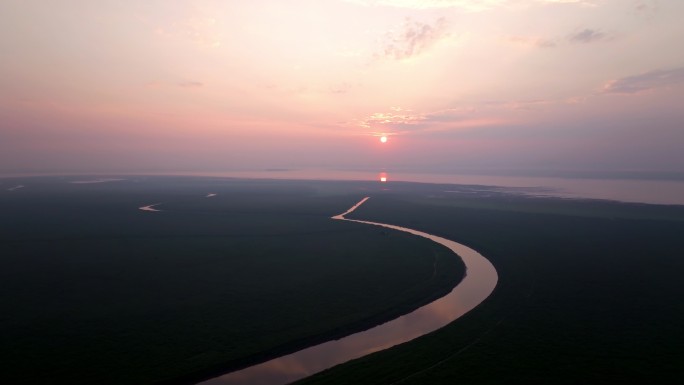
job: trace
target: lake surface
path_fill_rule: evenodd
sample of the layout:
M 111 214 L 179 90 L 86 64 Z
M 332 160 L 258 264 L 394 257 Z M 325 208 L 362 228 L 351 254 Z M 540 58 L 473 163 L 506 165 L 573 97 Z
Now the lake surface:
M 494 186 L 515 188 L 516 193 L 567 198 L 603 199 L 630 202 L 684 205 L 684 180 L 593 178 L 537 177 L 492 175 L 417 173 L 382 171 L 376 172 L 312 169 L 264 170 L 219 172 L 170 172 L 158 173 L 154 175 L 199 176 L 245 178 L 337 180 L 379 181 L 377 183 L 390 183 L 399 181 L 428 183 Z M 32 175 L 5 175 L 4 177 L 15 178 Z M 19 186 L 7 186 L 7 190 L 19 189 Z M 82 182 L 75 175 L 73 181 Z M 105 181 L 115 181 L 112 177 Z M 119 176 L 124 174 L 114 174 Z
M 411 340 L 440 328 L 446 325 L 474 308 L 488 297 L 494 289 L 498 280 L 498 275 L 493 265 L 476 251 L 456 242 L 412 229 L 386 224 L 343 218 L 364 203 L 369 198 L 365 198 L 344 213 L 333 217 L 335 219 L 356 222 L 360 224 L 380 226 L 409 233 L 430 239 L 449 248 L 462 259 L 466 267 L 466 277 L 447 295 L 410 313 L 373 328 L 343 338 L 318 345 L 201 383 L 205 385 L 234 384 L 269 385 L 286 384 L 356 358 Z
M 507 176 L 452 174 L 411 173 L 340 171 L 311 170 L 289 170 L 285 171 L 268 171 L 244 172 L 225 174 L 240 177 L 258 177 L 279 179 L 376 180 L 380 183 L 381 178 L 385 178 L 385 183 L 401 181 L 427 183 L 456 184 L 509 187 L 516 188 L 516 192 L 539 196 L 547 196 L 567 198 L 581 198 L 613 200 L 627 202 L 634 202 L 658 204 L 673 204 L 684 205 L 684 181 L 674 180 L 573 178 Z

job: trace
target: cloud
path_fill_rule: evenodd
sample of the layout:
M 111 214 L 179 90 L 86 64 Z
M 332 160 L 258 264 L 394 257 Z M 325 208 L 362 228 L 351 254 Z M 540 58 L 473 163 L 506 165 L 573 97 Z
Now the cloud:
M 568 36 L 568 41 L 575 43 L 590 43 L 601 40 L 606 38 L 606 34 L 598 30 L 588 28 L 583 30 L 573 33 Z
M 204 83 L 197 81 L 190 81 L 170 82 L 154 80 L 145 83 L 145 87 L 152 88 L 172 87 L 174 86 L 184 88 L 199 88 L 204 86 Z
M 397 107 L 390 107 L 387 111 L 374 113 L 364 118 L 340 124 L 345 127 L 361 128 L 374 135 L 384 134 L 395 135 L 400 135 L 433 132 L 460 132 L 465 129 L 509 125 L 515 123 L 515 114 L 543 110 L 549 107 L 564 105 L 576 105 L 588 101 L 586 96 L 551 99 L 503 100 L 482 101 L 475 103 L 465 103 L 454 107 L 438 110 L 418 112 L 408 109 Z
M 417 55 L 425 51 L 441 39 L 449 36 L 447 32 L 448 24 L 445 18 L 439 18 L 432 24 L 413 21 L 410 19 L 406 19 L 404 24 L 398 32 L 391 32 L 387 34 L 381 43 L 380 52 L 376 53 L 376 56 L 392 58 L 397 60 L 409 58 Z
M 359 121 L 352 122 L 352 126 L 359 127 L 368 130 L 375 135 L 381 134 L 398 135 L 447 131 L 459 129 L 494 125 L 501 124 L 501 120 L 496 118 L 479 116 L 475 108 L 468 106 L 464 107 L 447 109 L 424 113 L 415 112 L 411 110 L 392 106 L 388 111 L 375 113 Z
M 549 38 L 529 36 L 510 36 L 506 39 L 510 42 L 515 44 L 531 46 L 539 48 L 554 48 L 562 45 L 567 42 L 585 44 L 607 39 L 610 37 L 607 34 L 599 30 L 587 28 L 570 34 L 564 38 L 560 37 L 553 38 Z
M 359 4 L 366 6 L 383 6 L 400 8 L 419 9 L 452 8 L 458 8 L 470 11 L 481 11 L 491 9 L 508 2 L 508 0 L 426 0 L 422 1 L 418 0 L 346 0 L 349 2 Z
M 634 9 L 638 12 L 656 12 L 658 9 L 658 5 L 657 0 L 656 1 L 652 0 L 640 0 L 634 5 Z
M 596 6 L 596 1 L 584 0 L 537 0 L 532 2 L 540 3 L 553 4 L 576 4 L 584 6 Z
M 399 107 L 390 107 L 390 111 L 374 113 L 359 122 L 359 125 L 364 128 L 369 129 L 380 127 L 385 127 L 394 130 L 398 130 L 404 127 L 417 125 L 425 119 L 424 115 L 415 113 L 411 110 L 403 109 Z
M 184 88 L 197 88 L 202 87 L 205 85 L 201 82 L 197 81 L 184 81 L 179 83 L 178 82 L 178 86 Z
M 551 4 L 575 4 L 587 6 L 595 6 L 594 1 L 586 0 L 346 0 L 347 2 L 354 3 L 366 6 L 381 6 L 422 10 L 427 9 L 437 9 L 452 8 L 472 12 L 478 12 L 507 7 L 515 7 Z
M 554 48 L 557 46 L 557 42 L 555 40 L 536 37 L 514 36 L 507 38 L 510 42 L 523 45 L 533 46 L 539 48 Z
M 351 83 L 347 82 L 343 82 L 333 85 L 331 85 L 328 90 L 328 93 L 333 94 L 341 95 L 342 94 L 347 94 L 353 87 Z
M 666 87 L 682 83 L 684 83 L 684 67 L 665 70 L 656 70 L 636 75 L 626 77 L 610 81 L 604 86 L 603 91 L 605 93 L 632 94 L 652 90 L 652 89 Z
M 633 11 L 636 16 L 646 20 L 652 20 L 660 11 L 658 0 L 639 0 L 634 5 Z
M 159 27 L 154 30 L 157 35 L 168 37 L 181 37 L 189 40 L 201 47 L 219 47 L 222 43 L 222 36 L 217 25 L 217 19 L 205 17 L 192 17 L 174 22 L 170 27 Z

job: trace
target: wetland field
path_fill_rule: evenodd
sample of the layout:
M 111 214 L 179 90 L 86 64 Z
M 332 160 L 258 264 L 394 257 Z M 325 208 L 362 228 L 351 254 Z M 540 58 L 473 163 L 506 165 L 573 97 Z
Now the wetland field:
M 346 218 L 405 226 L 459 242 L 481 252 L 496 268 L 499 280 L 491 296 L 475 309 L 441 329 L 401 345 L 351 361 L 300 381 L 304 384 L 331 384 L 668 383 L 684 374 L 683 302 L 684 242 L 684 206 L 527 196 L 510 189 L 479 186 L 391 182 L 258 180 L 199 177 L 120 176 L 115 178 L 29 177 L 0 179 L 0 363 L 0 384 L 191 384 L 374 326 L 407 313 L 450 292 L 465 275 L 464 263 L 446 248 L 431 241 L 394 230 L 331 219 L 366 197 L 371 198 Z

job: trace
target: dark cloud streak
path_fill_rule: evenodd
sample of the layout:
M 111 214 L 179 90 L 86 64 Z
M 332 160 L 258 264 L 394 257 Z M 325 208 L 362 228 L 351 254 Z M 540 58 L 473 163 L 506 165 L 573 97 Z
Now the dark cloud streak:
M 582 30 L 574 32 L 564 37 L 548 38 L 544 37 L 524 36 L 512 36 L 508 37 L 508 41 L 512 43 L 527 45 L 545 49 L 558 47 L 568 43 L 581 44 L 587 44 L 606 40 L 610 38 L 609 34 L 597 29 L 586 28 Z
M 439 18 L 432 24 L 413 21 L 407 18 L 399 33 L 389 33 L 382 44 L 381 51 L 377 56 L 392 58 L 399 60 L 409 58 L 420 54 L 440 40 L 448 35 L 447 30 L 448 24 L 445 18 Z
M 575 43 L 590 43 L 605 39 L 607 34 L 599 30 L 591 29 L 588 28 L 581 31 L 572 34 L 568 36 L 568 41 Z
M 684 67 L 665 70 L 656 70 L 641 74 L 625 77 L 608 82 L 604 87 L 604 93 L 631 94 L 642 92 L 658 88 L 670 86 L 684 82 Z

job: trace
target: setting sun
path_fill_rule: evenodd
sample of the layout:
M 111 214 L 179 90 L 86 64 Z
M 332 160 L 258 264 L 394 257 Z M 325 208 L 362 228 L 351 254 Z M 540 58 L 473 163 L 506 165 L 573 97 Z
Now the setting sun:
M 381 135 L 380 140 L 382 143 L 386 143 L 388 141 L 388 137 L 386 136 L 382 136 Z

